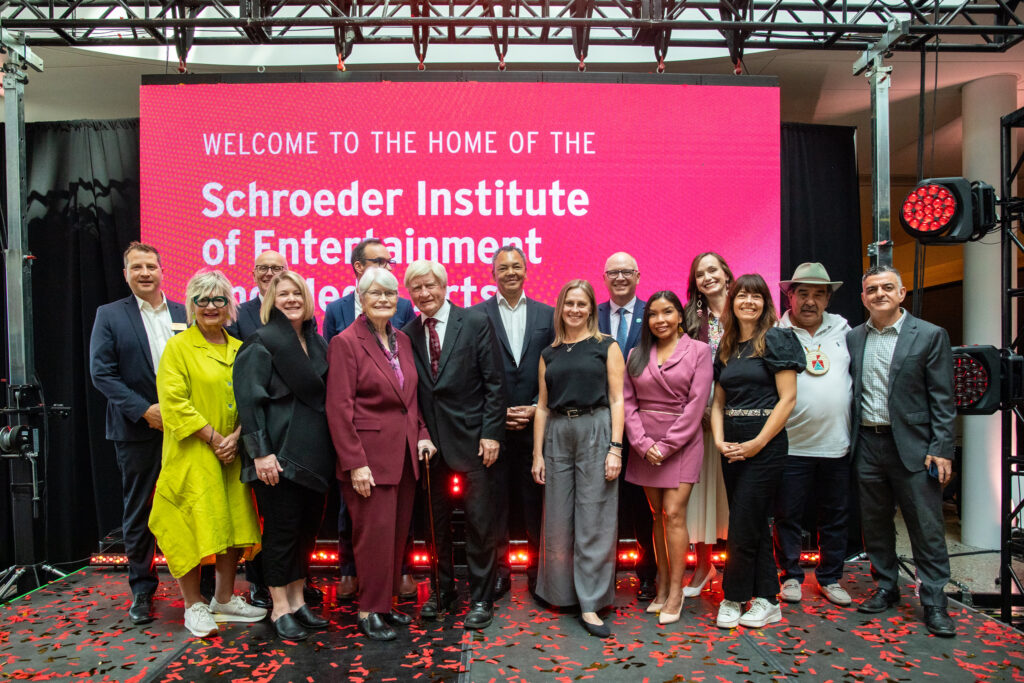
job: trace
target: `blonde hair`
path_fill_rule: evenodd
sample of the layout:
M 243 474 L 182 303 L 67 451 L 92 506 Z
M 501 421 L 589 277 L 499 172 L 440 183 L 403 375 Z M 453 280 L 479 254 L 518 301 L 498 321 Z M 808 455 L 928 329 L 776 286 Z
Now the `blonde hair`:
M 269 322 L 271 311 L 274 307 L 278 288 L 281 281 L 286 279 L 296 285 L 300 290 L 303 300 L 303 321 L 309 320 L 313 317 L 315 312 L 311 294 L 307 284 L 301 276 L 293 271 L 285 270 L 274 277 L 268 287 L 267 291 L 264 295 L 260 310 L 260 320 L 265 325 Z
M 407 289 L 413 279 L 426 275 L 433 275 L 438 281 L 442 288 L 447 288 L 448 279 L 446 271 L 443 265 L 435 261 L 420 259 L 411 263 L 406 271 L 404 279 L 404 283 Z
M 566 298 L 569 292 L 575 289 L 581 289 L 589 300 L 590 311 L 587 322 L 588 338 L 594 338 L 600 341 L 604 336 L 599 330 L 598 324 L 596 298 L 594 289 L 588 281 L 583 279 L 574 279 L 566 283 L 561 290 L 557 299 L 554 315 L 554 340 L 551 346 L 556 347 L 565 342 L 566 333 L 562 313 Z
M 237 316 L 237 303 L 233 294 L 231 283 L 220 270 L 200 270 L 187 282 L 185 297 L 186 312 L 188 323 L 192 324 L 195 320 L 197 307 L 193 300 L 196 298 L 222 296 L 226 298 L 228 302 L 226 307 L 229 315 L 229 320 L 234 321 Z

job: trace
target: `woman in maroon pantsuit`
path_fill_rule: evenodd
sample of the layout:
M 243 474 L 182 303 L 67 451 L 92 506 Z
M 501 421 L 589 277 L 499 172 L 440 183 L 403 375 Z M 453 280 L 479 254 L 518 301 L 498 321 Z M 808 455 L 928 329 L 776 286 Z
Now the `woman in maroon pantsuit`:
M 355 562 L 361 586 L 359 601 L 359 627 L 370 639 L 394 640 L 393 626 L 410 624 L 412 618 L 392 608 L 394 595 L 398 592 L 404 548 L 409 527 L 419 469 L 418 453 L 428 458 L 436 451 L 420 418 L 417 402 L 417 373 L 408 337 L 389 323 L 397 308 L 398 282 L 386 269 L 367 268 L 356 287 L 363 312 L 347 329 L 333 338 L 329 344 L 326 407 L 331 436 L 338 456 L 337 477 L 351 483 L 341 489 L 352 518 Z

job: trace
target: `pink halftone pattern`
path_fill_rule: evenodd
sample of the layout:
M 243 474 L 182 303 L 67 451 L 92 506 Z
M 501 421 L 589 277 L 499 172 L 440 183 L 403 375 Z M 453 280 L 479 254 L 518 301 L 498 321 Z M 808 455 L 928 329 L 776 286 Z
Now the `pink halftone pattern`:
M 283 250 L 295 270 L 311 280 L 319 309 L 354 283 L 347 253 L 368 232 L 387 241 L 398 263 L 398 277 L 415 257 L 435 257 L 447 265 L 455 303 L 476 303 L 491 282 L 489 260 L 496 247 L 509 239 L 522 244 L 529 258 L 528 296 L 552 303 L 565 280 L 588 278 L 602 294 L 603 263 L 608 255 L 621 249 L 635 255 L 641 268 L 640 296 L 668 287 L 684 297 L 689 264 L 695 254 L 712 249 L 723 254 L 736 274 L 760 271 L 771 285 L 779 280 L 780 185 L 779 96 L 777 88 L 642 84 L 387 82 L 188 85 L 141 87 L 142 237 L 161 248 L 168 295 L 180 300 L 189 276 L 202 266 L 223 269 L 245 300 L 254 286 L 250 270 L 258 247 Z M 430 190 L 447 190 L 452 197 L 451 215 L 445 215 L 444 192 L 432 212 Z M 356 183 L 360 202 L 355 211 L 339 212 L 339 192 L 343 210 Z M 466 190 L 467 215 L 456 215 L 458 189 Z M 526 211 L 527 191 L 533 191 L 533 216 Z M 493 191 L 506 191 L 500 212 Z M 581 143 L 566 153 L 566 135 Z M 425 202 L 418 197 L 420 182 L 426 184 Z M 554 194 L 564 214 L 555 216 Z M 543 191 L 546 210 L 536 210 Z M 491 193 L 480 201 L 480 186 Z M 440 133 L 442 146 L 430 144 Z M 388 132 L 397 144 L 386 146 Z

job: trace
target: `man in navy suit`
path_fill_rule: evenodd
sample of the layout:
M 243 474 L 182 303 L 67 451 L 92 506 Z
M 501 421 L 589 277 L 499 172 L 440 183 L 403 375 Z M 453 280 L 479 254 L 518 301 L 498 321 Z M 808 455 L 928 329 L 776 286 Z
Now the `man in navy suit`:
M 260 317 L 260 313 L 263 297 L 275 276 L 281 272 L 288 269 L 288 262 L 281 253 L 271 250 L 263 252 L 256 258 L 253 271 L 253 278 L 258 288 L 258 295 L 251 298 L 238 306 L 236 321 L 227 327 L 226 331 L 233 336 L 243 341 L 250 335 L 263 326 Z
M 638 342 L 643 323 L 645 301 L 636 298 L 636 289 L 641 274 L 636 261 L 629 253 L 619 252 L 610 256 L 605 265 L 603 277 L 611 300 L 598 305 L 598 322 L 600 331 L 615 338 L 625 358 Z M 647 601 L 656 598 L 656 575 L 657 571 L 653 546 L 653 524 L 649 505 L 642 487 L 627 482 L 624 477 L 620 477 L 619 514 L 620 529 L 632 532 L 640 548 L 640 555 L 636 562 L 635 570 L 640 583 L 637 593 L 639 599 Z M 623 453 L 629 453 L 629 443 L 624 443 Z
M 338 527 L 338 540 L 340 579 L 337 591 L 337 599 L 345 601 L 353 599 L 358 589 L 352 542 L 352 523 L 343 496 L 340 500 Z M 361 306 L 353 288 L 352 292 L 330 303 L 326 308 L 323 335 L 328 342 L 336 335 L 351 325 L 362 312 Z M 352 250 L 351 263 L 357 284 L 366 268 L 379 267 L 392 270 L 395 263 L 389 251 L 380 239 L 371 237 L 363 240 Z M 411 301 L 399 297 L 396 312 L 391 321 L 393 328 L 399 330 L 415 317 Z M 416 583 L 409 572 L 407 556 L 404 560 L 399 596 L 405 598 L 416 596 Z M 339 487 L 349 484 L 339 481 Z
M 490 319 L 500 343 L 505 376 L 506 408 L 506 437 L 501 454 L 493 468 L 497 572 L 492 599 L 497 600 L 510 589 L 511 571 L 509 556 L 510 520 L 521 520 L 526 533 L 529 558 L 526 569 L 529 589 L 532 593 L 536 583 L 538 554 L 543 501 L 542 489 L 531 476 L 533 441 L 533 422 L 538 392 L 538 370 L 541 351 L 553 342 L 554 309 L 549 305 L 527 298 L 523 290 L 527 272 L 525 256 L 520 248 L 508 244 L 497 252 L 492 262 L 492 275 L 498 288 L 495 296 L 473 307 L 486 313 Z
M 323 335 L 328 342 L 336 335 L 348 327 L 362 312 L 353 287 L 351 292 L 327 305 L 325 315 Z M 352 250 L 351 263 L 357 283 L 365 269 L 372 266 L 393 269 L 395 262 L 388 249 L 380 239 L 371 237 L 363 240 Z M 396 330 L 401 329 L 415 317 L 411 301 L 400 296 L 395 314 L 391 321 L 392 325 Z
M 135 625 L 152 622 L 152 598 L 158 582 L 154 561 L 155 540 L 148 527 L 152 496 L 160 469 L 163 428 L 156 386 L 156 371 L 166 343 L 175 332 L 185 329 L 186 315 L 183 304 L 168 301 L 161 290 L 162 272 L 159 253 L 150 245 L 132 241 L 124 254 L 124 274 L 132 295 L 98 308 L 92 332 L 90 346 L 90 371 L 93 383 L 107 398 L 106 437 L 113 441 L 123 486 L 123 535 L 129 566 L 129 584 L 134 598 L 128 614 Z

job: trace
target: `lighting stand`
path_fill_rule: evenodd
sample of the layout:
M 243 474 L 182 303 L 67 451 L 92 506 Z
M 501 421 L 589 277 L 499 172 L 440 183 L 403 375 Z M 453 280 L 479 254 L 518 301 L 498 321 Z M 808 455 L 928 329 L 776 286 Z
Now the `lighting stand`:
M 43 71 L 43 61 L 28 48 L 23 34 L 0 29 L 0 50 L 8 56 L 3 68 L 7 192 L 7 232 L 4 247 L 9 367 L 6 409 L 1 412 L 7 415 L 8 426 L 0 435 L 0 449 L 9 463 L 15 565 L 0 573 L 0 596 L 6 596 L 30 567 L 38 582 L 36 567 L 60 577 L 63 573 L 49 565 L 38 563 L 35 539 L 35 520 L 45 513 L 40 504 L 41 483 L 37 470 L 37 460 L 43 456 L 40 446 L 46 437 L 33 422 L 46 424 L 47 408 L 41 404 L 35 378 L 32 326 L 31 269 L 33 257 L 27 251 L 25 122 L 23 97 L 27 68 Z

